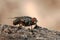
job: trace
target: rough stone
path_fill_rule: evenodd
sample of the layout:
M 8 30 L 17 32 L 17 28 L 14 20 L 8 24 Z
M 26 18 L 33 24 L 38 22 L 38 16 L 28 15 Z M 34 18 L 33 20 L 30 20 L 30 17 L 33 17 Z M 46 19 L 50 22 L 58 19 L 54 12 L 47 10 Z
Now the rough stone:
M 16 26 L 5 25 L 1 25 L 0 23 L 0 40 L 60 40 L 60 32 L 51 30 L 46 29 L 48 28 L 36 27 L 38 28 L 35 27 L 32 31 L 28 29 L 22 28 L 18 30 L 18 27 Z M 10 33 L 9 34 L 9 32 L 10 32 Z

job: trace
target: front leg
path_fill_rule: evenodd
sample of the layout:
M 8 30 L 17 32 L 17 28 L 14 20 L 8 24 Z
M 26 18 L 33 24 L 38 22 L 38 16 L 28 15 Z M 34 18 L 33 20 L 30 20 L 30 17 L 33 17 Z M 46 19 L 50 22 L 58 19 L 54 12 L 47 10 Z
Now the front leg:
M 18 30 L 22 28 L 22 24 L 19 24 L 18 29 Z

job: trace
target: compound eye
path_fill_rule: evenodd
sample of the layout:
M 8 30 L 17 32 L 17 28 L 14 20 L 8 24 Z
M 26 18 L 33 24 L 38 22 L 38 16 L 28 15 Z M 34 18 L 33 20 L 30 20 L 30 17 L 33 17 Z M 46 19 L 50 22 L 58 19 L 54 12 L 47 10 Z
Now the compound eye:
M 36 18 L 32 18 L 32 22 L 37 23 L 37 19 Z
M 35 20 L 34 23 L 37 23 L 37 20 Z

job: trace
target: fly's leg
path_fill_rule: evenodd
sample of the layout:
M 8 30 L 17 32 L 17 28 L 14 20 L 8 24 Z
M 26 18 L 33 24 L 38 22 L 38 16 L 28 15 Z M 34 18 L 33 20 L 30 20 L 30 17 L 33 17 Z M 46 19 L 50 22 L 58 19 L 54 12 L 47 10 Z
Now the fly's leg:
M 31 26 L 31 31 L 32 29 L 32 24 Z

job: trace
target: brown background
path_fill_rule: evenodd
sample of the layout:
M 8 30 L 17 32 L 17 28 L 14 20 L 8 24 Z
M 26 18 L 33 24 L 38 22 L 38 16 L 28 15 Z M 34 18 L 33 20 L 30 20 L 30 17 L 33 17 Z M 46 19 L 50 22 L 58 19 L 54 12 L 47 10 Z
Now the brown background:
M 27 16 L 36 17 L 38 20 L 38 25 L 43 26 L 41 27 L 45 27 L 49 29 L 56 30 L 60 31 L 60 0 L 0 0 L 0 23 L 3 24 L 7 24 L 12 25 L 12 23 L 13 19 L 9 19 L 7 18 L 12 18 L 18 16 Z

